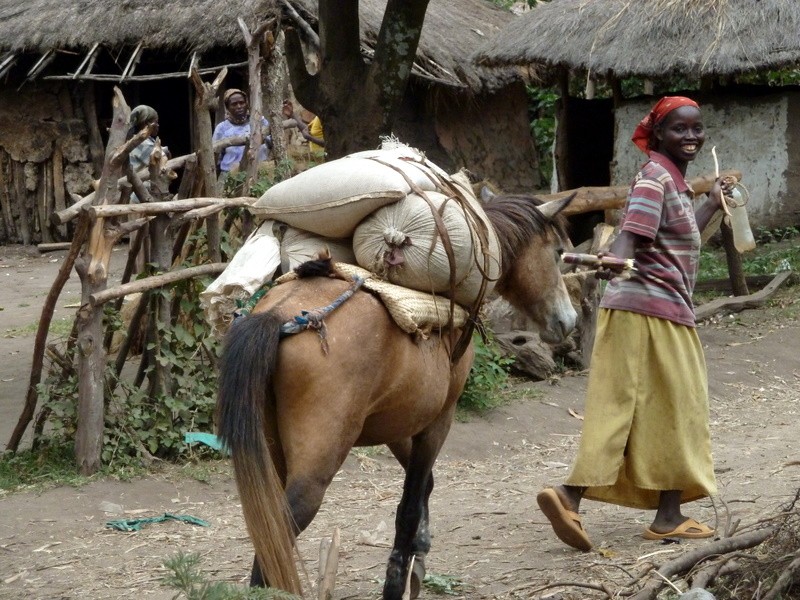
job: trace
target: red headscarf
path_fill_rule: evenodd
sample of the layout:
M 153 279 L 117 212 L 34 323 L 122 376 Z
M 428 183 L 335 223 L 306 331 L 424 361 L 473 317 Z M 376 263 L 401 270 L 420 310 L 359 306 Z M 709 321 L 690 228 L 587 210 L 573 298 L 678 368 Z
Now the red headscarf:
M 658 101 L 647 116 L 643 118 L 635 130 L 631 139 L 635 145 L 645 153 L 649 155 L 649 149 L 648 144 L 654 127 L 662 121 L 671 111 L 684 106 L 692 106 L 699 109 L 699 105 L 693 100 L 689 98 L 680 96 L 667 96 Z

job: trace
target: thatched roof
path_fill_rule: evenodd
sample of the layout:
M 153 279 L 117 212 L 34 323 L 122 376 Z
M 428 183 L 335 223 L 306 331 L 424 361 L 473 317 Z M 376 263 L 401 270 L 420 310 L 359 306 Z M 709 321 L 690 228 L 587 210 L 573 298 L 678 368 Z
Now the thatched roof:
M 275 8 L 276 0 L 88 0 L 0 0 L 0 52 L 9 51 L 45 52 L 52 49 L 89 50 L 96 42 L 112 47 L 133 46 L 143 41 L 145 48 L 204 52 L 216 47 L 243 47 L 242 35 L 237 24 L 239 15 L 252 23 Z M 423 29 L 415 74 L 447 85 L 475 89 L 498 86 L 507 74 L 489 71 L 471 63 L 469 56 L 487 39 L 515 17 L 512 13 L 499 9 L 488 0 L 431 0 Z M 367 54 L 379 31 L 386 0 L 360 0 L 362 37 Z M 290 0 L 300 12 L 316 14 L 316 0 Z
M 707 75 L 729 75 L 764 69 L 776 69 L 800 61 L 800 2 L 793 0 L 552 0 L 541 4 L 514 21 L 497 36 L 493 37 L 474 57 L 478 64 L 499 67 L 513 65 L 536 66 L 563 66 L 580 69 L 600 75 L 613 74 L 619 77 L 634 75 L 657 77 L 674 74 L 696 77 Z

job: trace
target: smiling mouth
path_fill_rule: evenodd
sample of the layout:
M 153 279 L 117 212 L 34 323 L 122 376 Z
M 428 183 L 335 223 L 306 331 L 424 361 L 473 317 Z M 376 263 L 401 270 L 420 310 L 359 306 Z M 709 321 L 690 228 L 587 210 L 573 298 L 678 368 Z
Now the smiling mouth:
M 685 152 L 690 153 L 694 153 L 696 152 L 698 147 L 697 144 L 684 144 L 682 147 Z

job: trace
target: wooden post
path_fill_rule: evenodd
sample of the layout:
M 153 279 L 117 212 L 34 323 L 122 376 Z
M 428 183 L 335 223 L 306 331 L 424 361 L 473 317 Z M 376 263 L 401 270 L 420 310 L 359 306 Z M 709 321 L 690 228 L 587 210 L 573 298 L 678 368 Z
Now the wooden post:
M 64 176 L 63 153 L 61 146 L 58 142 L 55 146 L 52 159 L 53 179 L 52 177 L 54 201 L 54 211 L 60 211 L 66 209 L 66 194 Z M 57 228 L 62 239 L 67 239 L 67 227 L 62 225 Z M 49 222 L 48 223 L 42 222 L 42 228 L 46 227 Z
M 276 34 L 268 36 L 262 51 L 265 57 L 262 73 L 261 85 L 264 95 L 267 99 L 270 129 L 273 146 L 270 155 L 276 167 L 285 162 L 287 155 L 286 146 L 284 142 L 284 132 L 282 108 L 284 99 L 286 98 L 287 80 L 286 58 L 283 52 L 284 42 L 284 33 L 279 29 Z
M 247 150 L 248 159 L 247 174 L 243 188 L 242 195 L 249 195 L 249 191 L 257 180 L 260 163 L 259 159 L 260 149 L 263 142 L 263 136 L 261 119 L 263 114 L 261 80 L 261 43 L 267 27 L 267 23 L 262 23 L 251 33 L 243 18 L 239 16 L 238 23 L 244 37 L 248 56 L 248 66 L 250 122 L 250 138 Z
M 559 69 L 558 79 L 559 81 L 560 101 L 557 105 L 557 128 L 556 132 L 554 164 L 556 169 L 557 176 L 558 190 L 566 190 L 568 186 L 568 119 L 569 87 L 569 70 L 564 67 Z
M 23 435 L 34 414 L 38 398 L 37 387 L 41 380 L 44 354 L 49 327 L 54 313 L 55 305 L 65 284 L 69 277 L 76 259 L 87 236 L 89 224 L 89 218 L 84 218 L 79 224 L 74 236 L 69 253 L 62 264 L 44 303 L 35 339 L 31 372 L 23 410 L 6 448 L 8 451 L 16 452 Z
M 212 144 L 213 129 L 209 111 L 216 109 L 219 88 L 227 74 L 227 68 L 223 69 L 217 76 L 211 84 L 203 82 L 195 67 L 190 75 L 195 89 L 194 112 L 196 116 L 194 127 L 197 143 L 197 154 L 200 171 L 200 178 L 204 183 L 206 196 L 218 196 L 219 192 L 217 184 L 216 169 Z M 221 254 L 220 247 L 220 232 L 218 216 L 214 215 L 206 220 L 208 250 L 210 259 L 214 262 L 219 262 Z
M 732 228 L 726 216 L 722 221 L 720 228 L 731 285 L 734 296 L 747 296 L 749 292 L 743 269 L 741 255 L 735 247 Z
M 90 299 L 92 295 L 106 289 L 111 250 L 120 235 L 106 228 L 106 218 L 96 217 L 92 223 L 88 243 L 75 266 L 82 283 L 81 306 L 77 314 L 78 380 L 79 384 L 78 417 L 75 445 L 76 460 L 81 474 L 92 474 L 100 467 L 104 428 L 104 392 L 106 353 L 103 343 L 103 311 L 92 306 Z M 114 87 L 113 117 L 102 174 L 95 197 L 95 202 L 102 205 L 116 203 L 119 198 L 118 181 L 129 158 L 130 151 L 150 134 L 147 128 L 126 143 L 130 110 L 120 90 Z
M 161 213 L 150 224 L 149 235 L 151 242 L 151 262 L 155 263 L 159 273 L 164 273 L 170 270 L 172 263 L 173 242 L 170 224 L 171 216 L 167 213 Z M 163 167 L 166 162 L 160 143 L 157 143 L 150 157 L 150 191 L 155 201 L 163 201 L 169 198 L 169 176 Z M 159 333 L 158 324 L 167 329 L 172 324 L 170 300 L 159 293 L 152 296 L 155 319 L 151 319 L 149 326 L 153 327 L 152 338 L 156 343 L 155 354 L 161 354 L 163 339 Z M 169 368 L 163 365 L 156 359 L 150 381 L 149 394 L 152 399 L 162 394 L 171 394 L 171 380 Z
M 84 85 L 84 92 L 82 100 L 82 110 L 88 130 L 89 146 L 90 154 L 95 176 L 99 176 L 102 172 L 104 163 L 104 153 L 100 129 L 97 117 L 97 113 L 95 95 L 95 84 L 87 81 Z

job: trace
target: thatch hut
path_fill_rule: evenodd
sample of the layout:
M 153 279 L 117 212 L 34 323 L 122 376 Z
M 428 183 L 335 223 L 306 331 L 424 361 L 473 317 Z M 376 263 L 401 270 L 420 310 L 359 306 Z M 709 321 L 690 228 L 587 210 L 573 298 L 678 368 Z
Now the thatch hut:
M 48 225 L 48 213 L 71 203 L 70 194 L 86 193 L 101 164 L 106 125 L 111 116 L 110 96 L 113 86 L 120 86 L 130 104 L 147 103 L 159 109 L 162 139 L 176 156 L 192 150 L 192 90 L 187 75 L 193 65 L 210 77 L 227 65 L 231 70 L 223 87 L 246 87 L 246 53 L 237 17 L 253 22 L 279 10 L 277 0 L 234 0 L 222 3 L 205 0 L 166 0 L 157 4 L 146 0 L 76 0 L 66 3 L 53 0 L 0 0 L 0 243 L 49 241 L 65 235 Z M 417 59 L 396 134 L 448 168 L 467 167 L 516 191 L 539 186 L 537 156 L 528 132 L 527 101 L 523 83 L 509 70 L 488 70 L 470 63 L 469 54 L 514 17 L 486 0 L 430 0 Z M 360 0 L 362 48 L 367 59 L 379 31 L 386 0 Z M 295 10 L 315 25 L 316 2 L 312 0 L 289 0 Z
M 678 77 L 694 89 L 686 93 L 701 102 L 708 131 L 708 146 L 716 145 L 723 167 L 741 169 L 752 196 L 749 210 L 754 224 L 766 227 L 800 223 L 800 130 L 795 126 L 800 116 L 800 92 L 796 86 L 770 87 L 739 84 L 745 77 L 794 65 L 800 61 L 800 3 L 775 0 L 554 0 L 541 4 L 507 26 L 475 55 L 478 65 L 505 68 L 512 65 L 533 69 L 539 77 L 559 79 L 562 92 L 558 156 L 560 185 L 567 187 L 627 184 L 641 162 L 641 156 L 629 141 L 631 131 L 654 102 L 653 91 L 672 91 Z M 645 78 L 645 96 L 625 97 L 621 80 L 633 76 Z M 713 159 L 707 150 L 691 169 L 713 173 Z M 612 100 L 588 100 L 598 85 L 607 84 L 613 92 Z M 585 84 L 584 98 L 569 97 L 568 76 Z

